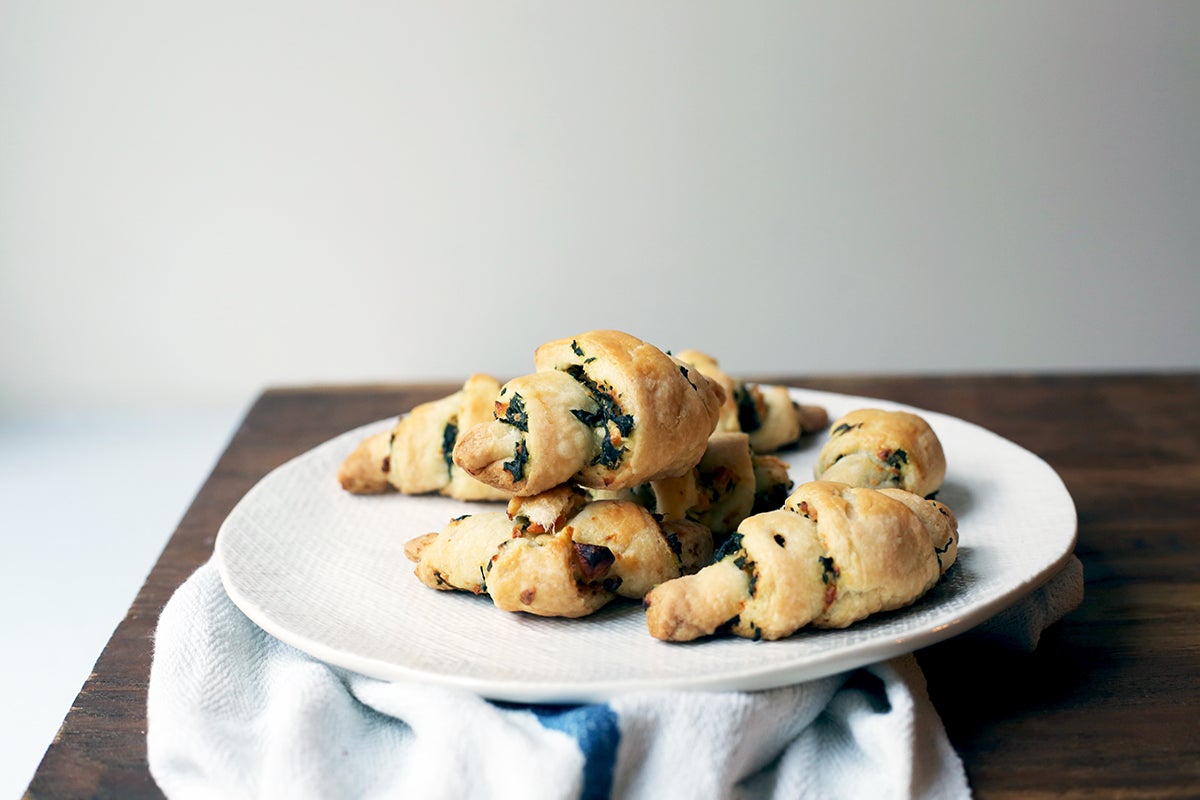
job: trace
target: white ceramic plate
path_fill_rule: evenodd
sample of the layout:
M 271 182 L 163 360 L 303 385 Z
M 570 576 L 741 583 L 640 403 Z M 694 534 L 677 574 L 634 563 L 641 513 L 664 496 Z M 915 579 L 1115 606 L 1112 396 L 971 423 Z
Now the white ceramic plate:
M 793 389 L 796 401 L 824 405 L 833 419 L 857 407 L 916 409 L 934 428 L 946 451 L 949 472 L 938 497 L 957 512 L 961 542 L 957 562 L 933 591 L 908 609 L 872 617 L 843 631 L 804 629 L 788 639 L 772 642 L 730 638 L 673 645 L 650 638 L 638 603 L 615 603 L 591 617 L 575 620 L 549 619 L 499 611 L 486 596 L 432 590 L 419 583 L 402 551 L 406 539 L 441 528 L 452 517 L 503 506 L 464 503 L 434 496 L 354 496 L 342 491 L 336 479 L 337 466 L 361 439 L 394 423 L 388 419 L 344 434 L 273 470 L 239 502 L 220 529 L 215 553 L 226 590 L 237 606 L 267 632 L 327 663 L 384 680 L 414 680 L 464 688 L 490 698 L 527 702 L 583 702 L 641 689 L 756 690 L 812 679 L 909 652 L 965 631 L 1011 605 L 1048 579 L 1068 559 L 1075 542 L 1077 513 L 1059 476 L 1042 459 L 989 431 L 956 418 L 879 400 Z M 813 461 L 826 436 L 817 433 L 798 449 L 784 454 L 796 484 L 811 478 Z

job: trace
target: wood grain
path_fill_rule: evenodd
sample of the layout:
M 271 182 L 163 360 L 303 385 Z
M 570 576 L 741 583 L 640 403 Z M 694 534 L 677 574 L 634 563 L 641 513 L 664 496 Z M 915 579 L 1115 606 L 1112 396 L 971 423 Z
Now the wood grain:
M 1033 654 L 996 653 L 954 639 L 919 652 L 933 699 L 978 798 L 1079 797 L 1195 797 L 1200 790 L 1200 469 L 1200 374 L 1065 375 L 772 378 L 778 382 L 908 403 L 976 422 L 1037 453 L 1060 472 L 1080 513 L 1078 553 L 1085 567 L 1086 597 L 1083 606 L 1048 631 Z M 50 745 L 26 792 L 30 798 L 108 797 L 133 798 L 162 796 L 146 769 L 145 704 L 154 629 L 161 607 L 187 576 L 210 556 L 218 526 L 242 495 L 273 467 L 354 426 L 388 417 L 457 387 L 433 385 L 287 388 L 267 391 L 255 402 L 188 510 L 125 617 L 115 631 Z

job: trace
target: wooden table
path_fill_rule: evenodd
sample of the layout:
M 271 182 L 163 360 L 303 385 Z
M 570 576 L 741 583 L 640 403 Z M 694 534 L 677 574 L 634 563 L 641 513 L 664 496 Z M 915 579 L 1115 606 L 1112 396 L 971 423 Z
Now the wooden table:
M 1086 597 L 1083 606 L 1046 632 L 1036 653 L 995 658 L 954 639 L 919 652 L 935 704 L 979 798 L 1048 796 L 1169 798 L 1200 796 L 1200 374 L 1046 375 L 775 379 L 779 382 L 829 391 L 885 398 L 951 414 L 982 425 L 1041 455 L 1062 475 L 1080 514 L 1077 552 L 1085 567 Z M 454 386 L 295 388 L 266 391 L 255 403 L 179 525 L 122 623 L 116 629 L 41 762 L 27 792 L 31 798 L 161 796 L 146 767 L 145 706 L 153 632 L 161 607 L 189 574 L 209 557 L 219 525 L 240 497 L 270 469 L 343 431 L 448 393 Z

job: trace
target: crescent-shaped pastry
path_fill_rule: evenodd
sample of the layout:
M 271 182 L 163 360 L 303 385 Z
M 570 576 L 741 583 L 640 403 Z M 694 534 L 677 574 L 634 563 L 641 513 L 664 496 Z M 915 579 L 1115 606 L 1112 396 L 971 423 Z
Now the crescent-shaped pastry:
M 491 420 L 467 430 L 452 451 L 455 463 L 479 481 L 516 496 L 534 495 L 568 482 L 592 488 L 623 489 L 663 477 L 679 476 L 699 463 L 719 415 L 724 390 L 701 373 L 650 344 L 620 331 L 594 331 L 544 344 L 535 352 L 535 373 L 514 379 L 501 387 Z
M 477 374 L 470 377 L 458 391 L 444 398 L 417 406 L 401 417 L 392 429 L 367 438 L 344 460 L 339 469 L 338 479 L 344 489 L 354 494 L 373 494 L 394 490 L 407 494 L 437 493 L 464 501 L 505 500 L 510 494 L 475 480 L 452 461 L 452 452 L 461 432 L 491 417 L 494 398 L 499 389 L 499 382 L 490 376 Z
M 415 574 L 430 588 L 488 594 L 499 609 L 545 616 L 579 617 L 592 613 L 617 596 L 640 599 L 656 584 L 693 572 L 712 559 L 712 533 L 702 526 L 686 520 L 661 521 L 633 502 L 615 500 L 589 501 L 579 490 L 562 486 L 543 496 L 513 499 L 507 512 L 487 512 L 454 519 L 442 530 L 406 542 L 405 554 L 417 564 Z
M 923 496 L 929 496 L 939 489 L 945 477 L 946 461 L 940 441 L 928 423 L 920 416 L 907 412 L 865 408 L 850 412 L 834 422 L 830 429 L 830 437 L 821 450 L 814 468 L 814 477 L 819 480 L 835 481 L 868 488 L 897 488 Z
M 698 350 L 686 350 L 676 354 L 678 358 L 693 365 L 707 377 L 721 385 L 725 392 L 718 429 L 722 431 L 739 431 L 749 434 L 751 446 L 756 453 L 769 453 L 794 443 L 804 434 L 823 429 L 828 423 L 828 415 L 822 406 L 795 403 L 786 387 L 755 384 L 732 378 L 720 368 L 716 359 Z
M 915 496 L 901 501 L 893 490 L 886 492 L 819 480 L 799 486 L 781 509 L 748 517 L 722 549 L 715 562 L 696 573 L 662 583 L 644 596 L 648 628 L 653 637 L 673 641 L 686 641 L 724 631 L 748 638 L 780 639 L 808 625 L 841 629 L 872 614 L 909 605 L 928 591 L 949 565 L 957 540 L 956 519 L 941 504 Z
M 541 616 L 581 617 L 590 614 L 607 604 L 615 596 L 602 583 L 613 560 L 612 554 L 602 549 L 574 544 L 568 531 L 530 536 L 522 536 L 518 527 L 502 512 L 489 512 L 454 519 L 439 533 L 426 535 L 409 541 L 405 547 L 406 555 L 416 562 L 415 574 L 427 586 L 441 590 L 458 590 L 481 594 L 486 592 L 499 609 L 513 611 L 522 611 Z

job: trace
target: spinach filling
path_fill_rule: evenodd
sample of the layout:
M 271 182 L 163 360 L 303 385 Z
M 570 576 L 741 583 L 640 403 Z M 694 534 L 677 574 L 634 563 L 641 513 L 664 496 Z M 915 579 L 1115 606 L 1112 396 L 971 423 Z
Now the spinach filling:
M 525 441 L 521 440 L 516 445 L 514 449 L 514 457 L 511 461 L 507 461 L 502 464 L 502 468 L 511 474 L 514 483 L 518 483 L 524 479 L 524 473 L 525 467 L 528 461 L 528 452 Z
M 734 390 L 734 397 L 737 409 L 739 426 L 744 433 L 751 433 L 761 428 L 762 422 L 756 399 L 750 389 L 744 385 L 737 385 Z
M 817 556 L 822 568 L 822 582 L 827 585 L 836 583 L 839 573 L 832 557 L 822 556 Z
M 634 426 L 633 415 L 626 414 L 611 393 L 610 387 L 598 384 L 586 373 L 581 365 L 571 365 L 564 370 L 585 388 L 597 406 L 597 410 L 591 412 L 572 408 L 571 413 L 584 424 L 590 427 L 603 429 L 603 437 L 600 447 L 600 451 L 592 460 L 592 465 L 599 464 L 612 469 L 618 466 L 626 450 L 625 445 L 617 446 L 612 442 L 613 428 L 623 438 L 630 435 Z
M 851 425 L 847 423 L 841 423 L 832 429 L 830 433 L 831 436 L 837 436 L 848 432 L 851 430 L 862 427 L 862 423 L 858 423 L 854 425 Z
M 458 428 L 455 420 L 446 424 L 443 430 L 442 439 L 442 456 L 448 472 L 452 471 L 453 465 L 453 451 L 458 435 Z
M 723 560 L 739 552 L 742 546 L 742 534 L 736 532 L 731 534 L 717 549 L 713 557 L 714 562 Z
M 905 464 L 907 464 L 907 453 L 902 449 L 897 449 L 884 458 L 883 460 L 886 465 L 894 469 L 899 470 Z
M 603 438 L 601 442 L 600 451 L 590 462 L 592 465 L 599 464 L 610 469 L 615 469 L 620 463 L 626 449 L 624 446 L 618 447 L 614 446 L 611 440 L 611 430 L 606 426 L 604 429 Z
M 497 416 L 498 421 L 511 425 L 523 432 L 528 432 L 528 414 L 524 404 L 524 398 L 518 393 L 514 392 L 513 396 L 508 403 L 503 417 Z
M 714 563 L 730 558 L 735 566 L 747 573 L 748 579 L 747 592 L 752 599 L 756 595 L 759 576 L 756 563 L 751 559 L 742 546 L 743 534 L 734 532 L 719 547 L 714 554 Z M 730 633 L 741 623 L 740 614 L 734 616 L 717 627 L 714 633 L 718 635 L 725 635 Z M 754 623 L 749 623 L 752 630 L 752 639 L 758 642 L 762 637 L 762 628 Z

